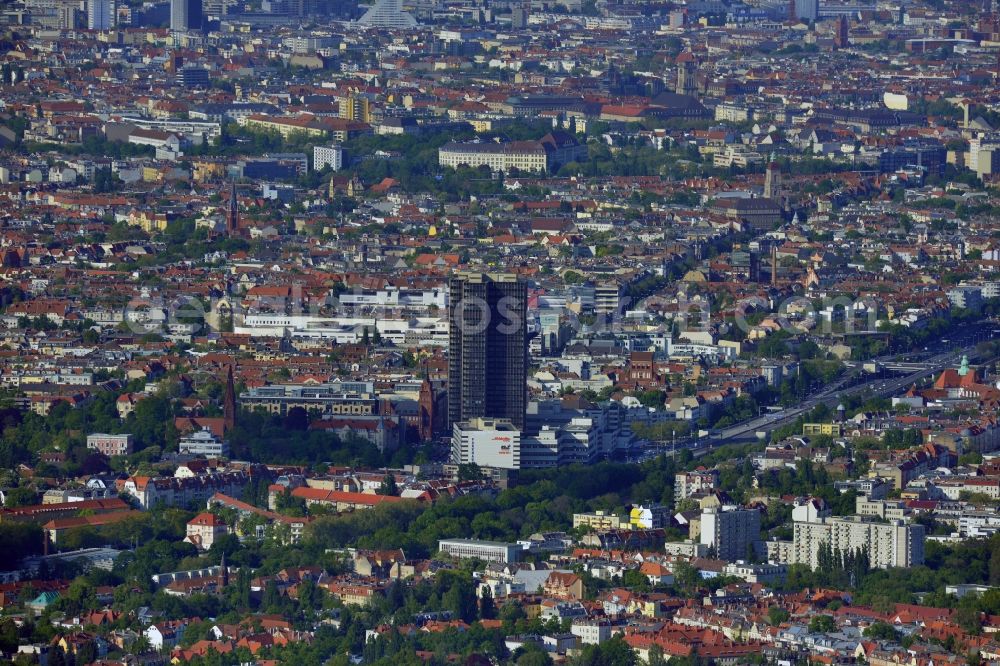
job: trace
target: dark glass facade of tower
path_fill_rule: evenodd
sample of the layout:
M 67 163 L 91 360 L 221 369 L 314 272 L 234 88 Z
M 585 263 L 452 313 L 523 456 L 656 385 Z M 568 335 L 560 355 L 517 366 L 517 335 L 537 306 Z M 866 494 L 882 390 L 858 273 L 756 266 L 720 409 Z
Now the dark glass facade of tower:
M 461 272 L 452 277 L 449 286 L 449 373 L 448 402 L 450 423 L 481 417 L 510 419 L 515 426 L 523 430 L 526 410 L 527 353 L 526 322 L 527 290 L 526 282 L 511 274 L 487 274 Z
M 176 31 L 199 31 L 203 29 L 203 5 L 202 0 L 170 0 L 170 29 Z

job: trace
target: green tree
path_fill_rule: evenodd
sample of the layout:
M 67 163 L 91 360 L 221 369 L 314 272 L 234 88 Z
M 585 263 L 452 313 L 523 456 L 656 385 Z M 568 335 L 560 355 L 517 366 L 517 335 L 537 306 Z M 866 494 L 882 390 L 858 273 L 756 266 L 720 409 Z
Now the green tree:
M 878 640 L 882 640 L 896 642 L 900 640 L 901 634 L 891 625 L 887 623 L 879 621 L 870 625 L 863 630 L 863 636 Z
M 443 593 L 441 600 L 442 605 L 445 609 L 450 610 L 458 618 L 468 622 L 475 620 L 477 615 L 477 602 L 471 578 L 467 573 L 463 572 L 442 571 L 436 576 L 435 587 L 442 589 Z
M 979 635 L 982 631 L 982 623 L 981 614 L 975 609 L 963 606 L 955 610 L 952 620 L 962 628 L 967 633 L 973 635 Z
M 768 621 L 773 626 L 778 626 L 786 622 L 790 619 L 790 613 L 784 608 L 777 606 L 771 606 L 768 610 Z
M 635 652 L 624 640 L 621 635 L 616 635 L 613 638 L 598 645 L 588 645 L 584 647 L 579 656 L 569 661 L 574 666 L 637 666 L 638 658 Z
M 305 610 L 310 611 L 314 611 L 318 609 L 322 606 L 323 592 L 323 588 L 318 588 L 311 579 L 305 579 L 297 587 L 299 605 Z
M 474 481 L 483 480 L 485 477 L 479 465 L 475 463 L 463 463 L 458 466 L 457 474 L 459 481 Z
M 9 654 L 15 652 L 20 642 L 20 638 L 17 626 L 12 619 L 5 619 L 0 624 L 0 652 Z
M 622 576 L 622 584 L 627 588 L 638 591 L 645 591 L 650 589 L 649 579 L 637 569 L 629 569 L 624 572 Z
M 514 656 L 515 658 L 514 663 L 518 666 L 551 666 L 553 661 L 550 655 L 535 644 L 529 643 L 517 651 Z
M 92 640 L 84 643 L 78 647 L 75 656 L 74 663 L 79 664 L 90 664 L 95 661 L 97 654 L 96 644 Z
M 380 485 L 377 494 L 387 496 L 395 496 L 399 494 L 399 492 L 395 477 L 391 472 L 387 472 Z
M 482 619 L 493 619 L 497 616 L 497 611 L 490 587 L 486 586 L 482 589 L 480 601 L 480 615 Z
M 813 617 L 810 621 L 808 627 L 811 632 L 824 633 L 829 633 L 836 630 L 836 622 L 832 616 L 823 614 L 813 616 Z
M 20 486 L 6 490 L 4 505 L 7 508 L 11 508 L 36 504 L 38 495 L 34 489 L 26 486 Z
M 5 522 L 0 524 L 0 542 L 3 546 L 0 550 L 0 569 L 5 571 L 17 569 L 22 558 L 42 553 L 43 543 L 43 533 L 40 526 L 33 524 L 25 524 Z
M 674 578 L 677 583 L 685 587 L 693 587 L 701 583 L 702 579 L 696 568 L 687 562 L 678 562 L 674 569 Z

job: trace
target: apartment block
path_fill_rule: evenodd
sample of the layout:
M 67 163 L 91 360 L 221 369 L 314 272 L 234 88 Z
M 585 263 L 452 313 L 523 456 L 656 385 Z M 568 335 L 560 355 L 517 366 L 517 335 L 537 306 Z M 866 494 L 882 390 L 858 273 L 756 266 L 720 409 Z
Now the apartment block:
M 703 510 L 701 517 L 701 529 L 700 540 L 703 545 L 714 550 L 719 559 L 732 561 L 746 559 L 748 552 L 760 538 L 760 512 L 755 509 L 713 507 Z
M 629 521 L 617 515 L 598 510 L 590 513 L 577 513 L 573 514 L 573 528 L 584 526 L 588 527 L 594 531 L 601 531 L 621 529 L 628 526 Z
M 700 492 L 709 492 L 715 489 L 719 480 L 719 474 L 718 470 L 696 470 L 696 471 L 676 473 L 675 478 L 675 484 L 674 491 L 675 501 L 679 501 Z
M 900 520 L 882 522 L 867 516 L 850 516 L 846 517 L 824 517 L 815 522 L 795 522 L 792 546 L 783 556 L 790 558 L 787 564 L 806 564 L 814 569 L 818 566 L 820 548 L 826 543 L 835 551 L 847 552 L 861 549 L 867 552 L 872 568 L 909 567 L 923 564 L 925 531 L 923 526 L 918 524 L 908 524 Z

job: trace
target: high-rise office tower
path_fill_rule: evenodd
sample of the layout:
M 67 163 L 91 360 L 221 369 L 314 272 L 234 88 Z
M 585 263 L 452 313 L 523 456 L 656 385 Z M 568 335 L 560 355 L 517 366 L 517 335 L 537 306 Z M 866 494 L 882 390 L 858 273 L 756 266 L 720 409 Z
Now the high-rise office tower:
M 87 28 L 91 30 L 107 30 L 113 27 L 115 15 L 115 4 L 114 0 L 88 0 L 87 11 Z
M 201 30 L 203 26 L 203 21 L 202 0 L 170 0 L 170 29 L 174 31 L 194 31 Z
M 202 0 L 187 0 L 188 8 L 188 25 L 187 29 L 191 31 L 200 31 L 204 29 L 204 19 L 203 4 Z
M 170 0 L 170 29 L 176 31 L 187 31 L 187 26 L 188 15 L 187 6 L 187 0 Z
M 796 12 L 797 18 L 808 21 L 816 21 L 819 16 L 819 0 L 795 0 Z
M 451 278 L 449 288 L 449 378 L 448 395 L 449 421 L 453 423 L 479 417 L 509 419 L 516 427 L 523 430 L 526 410 L 527 353 L 526 324 L 527 289 L 524 281 L 512 274 L 489 274 L 461 272 Z
M 524 29 L 528 27 L 529 18 L 531 9 L 529 0 L 524 0 L 520 5 L 512 7 L 511 22 L 511 27 L 514 29 Z

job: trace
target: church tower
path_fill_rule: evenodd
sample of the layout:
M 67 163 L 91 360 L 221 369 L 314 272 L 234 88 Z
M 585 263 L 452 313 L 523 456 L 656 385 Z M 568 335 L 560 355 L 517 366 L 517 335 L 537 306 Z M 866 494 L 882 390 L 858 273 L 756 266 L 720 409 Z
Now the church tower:
M 218 578 L 220 591 L 221 590 L 229 586 L 229 575 L 225 552 L 223 551 L 220 564 L 220 573 Z
M 433 388 L 429 380 L 424 379 L 421 385 L 418 404 L 419 414 L 419 436 L 421 441 L 429 441 L 433 439 L 435 428 L 435 397 Z
M 697 94 L 697 77 L 698 63 L 693 53 L 689 51 L 685 51 L 677 57 L 677 78 L 675 90 L 677 94 L 693 96 Z
M 782 193 L 782 180 L 780 166 L 774 161 L 772 155 L 772 159 L 766 167 L 764 190 L 764 197 L 769 199 L 780 200 Z
M 834 40 L 835 48 L 840 49 L 846 48 L 850 45 L 849 36 L 849 22 L 847 16 L 842 13 L 837 24 Z
M 777 246 L 772 244 L 771 251 L 771 285 L 776 287 L 777 283 Z

